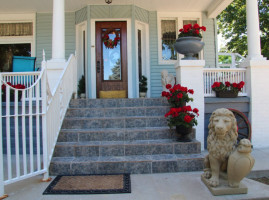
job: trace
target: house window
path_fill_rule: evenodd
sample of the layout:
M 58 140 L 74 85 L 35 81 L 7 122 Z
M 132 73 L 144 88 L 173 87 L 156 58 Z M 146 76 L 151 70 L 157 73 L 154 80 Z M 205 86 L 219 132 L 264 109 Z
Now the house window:
M 31 56 L 31 44 L 29 43 L 23 43 L 21 44 L 0 44 L 0 56 L 1 54 L 0 61 L 0 72 L 11 72 L 12 70 L 12 57 L 15 56 Z
M 173 60 L 177 60 L 177 54 L 174 48 L 174 44 L 176 39 L 176 20 L 161 20 L 161 34 L 162 40 L 161 44 L 162 52 L 162 60 L 166 61 Z
M 32 36 L 33 34 L 33 24 L 31 23 L 0 23 L 0 37 L 3 36 Z

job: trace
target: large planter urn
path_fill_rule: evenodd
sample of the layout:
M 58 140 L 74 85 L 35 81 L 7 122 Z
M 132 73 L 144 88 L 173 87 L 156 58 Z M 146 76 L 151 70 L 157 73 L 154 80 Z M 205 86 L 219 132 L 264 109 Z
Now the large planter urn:
M 174 45 L 175 49 L 179 54 L 183 54 L 185 57 L 181 60 L 197 60 L 197 59 L 194 55 L 200 52 L 203 48 L 205 44 L 202 42 L 200 37 L 193 37 L 189 36 L 191 37 L 182 37 L 177 39 L 175 44 Z
M 190 142 L 191 140 L 190 135 L 192 131 L 192 127 L 185 128 L 187 127 L 180 125 L 178 126 L 176 126 L 176 131 L 175 133 L 176 137 L 176 141 L 181 142 Z

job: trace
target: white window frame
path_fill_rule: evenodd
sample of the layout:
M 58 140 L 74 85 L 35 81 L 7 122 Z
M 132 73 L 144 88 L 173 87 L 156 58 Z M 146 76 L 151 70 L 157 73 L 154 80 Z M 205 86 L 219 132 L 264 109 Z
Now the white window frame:
M 0 14 L 0 23 L 22 23 L 29 22 L 33 24 L 33 35 L 31 36 L 0 36 L 0 44 L 15 44 L 30 43 L 31 45 L 31 56 L 34 57 L 36 56 L 36 14 L 34 13 L 30 13 L 26 14 Z
M 178 30 L 183 27 L 183 20 L 197 20 L 198 24 L 201 25 L 202 25 L 202 13 L 200 12 L 168 12 L 170 13 L 164 12 L 158 12 L 157 15 L 157 19 L 158 39 L 158 63 L 161 65 L 174 65 L 180 59 L 184 57 L 183 55 L 179 54 L 177 54 L 177 60 L 163 60 L 162 57 L 162 50 L 161 46 L 162 42 L 161 25 L 161 20 L 176 20 L 176 38 L 179 33 Z M 201 51 L 198 58 L 203 59 L 203 51 Z

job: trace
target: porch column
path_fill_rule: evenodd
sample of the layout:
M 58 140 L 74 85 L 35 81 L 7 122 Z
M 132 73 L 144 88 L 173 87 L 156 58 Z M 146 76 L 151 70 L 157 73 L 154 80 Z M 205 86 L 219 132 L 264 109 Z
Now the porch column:
M 53 11 L 52 32 L 52 59 L 47 61 L 47 73 L 49 85 L 52 91 L 54 91 L 59 81 L 61 75 L 65 66 L 65 61 L 66 63 L 65 56 L 65 20 L 64 1 L 66 0 L 53 0 Z
M 246 0 L 246 5 L 247 25 L 247 32 L 248 52 L 248 59 L 251 60 L 256 60 L 263 59 L 263 57 L 261 54 L 260 36 L 259 19 L 258 8 L 258 4 L 257 0 Z
M 204 111 L 205 113 L 204 106 L 204 98 L 203 77 L 203 68 L 205 65 L 205 61 L 203 60 L 179 60 L 175 65 L 176 73 L 176 77 L 177 83 L 194 90 L 194 94 L 190 96 L 195 100 L 193 102 L 187 103 L 193 108 L 198 108 L 199 110 L 199 117 L 197 118 L 198 124 L 195 128 L 196 128 L 196 139 L 200 141 L 202 150 L 204 149 Z
M 53 0 L 53 19 L 52 38 L 52 60 L 59 61 L 65 61 L 65 17 L 64 6 L 65 8 L 64 0 Z

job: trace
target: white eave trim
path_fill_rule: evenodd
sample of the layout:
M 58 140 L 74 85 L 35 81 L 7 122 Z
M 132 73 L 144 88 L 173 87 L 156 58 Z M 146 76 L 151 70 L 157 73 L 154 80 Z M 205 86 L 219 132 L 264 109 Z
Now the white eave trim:
M 232 0 L 216 0 L 208 7 L 207 12 L 208 19 L 209 18 L 215 18 L 228 6 L 234 1 Z

